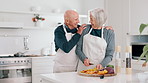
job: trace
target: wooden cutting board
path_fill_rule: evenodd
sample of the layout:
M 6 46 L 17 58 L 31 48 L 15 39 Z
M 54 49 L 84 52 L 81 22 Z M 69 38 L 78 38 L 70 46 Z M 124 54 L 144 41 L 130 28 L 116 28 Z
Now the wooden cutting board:
M 90 74 L 82 73 L 78 72 L 78 74 L 82 76 L 93 77 L 98 77 L 103 76 L 103 75 L 95 74 Z M 108 77 L 118 75 L 116 74 L 104 74 L 104 76 L 104 77 Z

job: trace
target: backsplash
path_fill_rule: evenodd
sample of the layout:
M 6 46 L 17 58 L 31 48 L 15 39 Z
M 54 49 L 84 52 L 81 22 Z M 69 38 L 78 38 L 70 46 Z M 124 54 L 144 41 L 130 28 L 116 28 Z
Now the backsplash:
M 54 27 L 53 29 L 41 30 L 43 29 L 39 30 L 28 30 L 16 29 L 12 30 L 14 29 L 8 29 L 6 30 L 0 29 L 0 54 L 13 54 L 17 52 L 22 52 L 27 51 L 24 49 L 24 37 L 22 36 L 29 36 L 28 39 L 28 45 L 27 45 L 29 49 L 27 53 L 28 54 L 41 54 L 41 49 L 47 47 L 45 48 L 50 48 L 51 46 L 52 41 L 53 43 L 53 35 Z M 10 36 L 11 34 L 11 37 L 3 37 L 3 35 L 7 35 Z

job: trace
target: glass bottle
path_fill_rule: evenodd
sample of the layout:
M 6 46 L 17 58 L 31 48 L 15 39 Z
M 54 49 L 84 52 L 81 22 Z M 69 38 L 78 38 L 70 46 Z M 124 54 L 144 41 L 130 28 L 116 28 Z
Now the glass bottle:
M 115 69 L 116 73 L 120 73 L 121 71 L 121 55 L 120 57 L 121 47 L 120 46 L 116 46 L 115 51 Z
M 132 62 L 131 64 L 132 57 L 131 50 L 132 52 L 131 46 L 127 46 L 126 49 L 126 54 L 125 52 L 126 58 L 126 74 L 131 74 L 132 72 L 132 64 L 131 66 Z

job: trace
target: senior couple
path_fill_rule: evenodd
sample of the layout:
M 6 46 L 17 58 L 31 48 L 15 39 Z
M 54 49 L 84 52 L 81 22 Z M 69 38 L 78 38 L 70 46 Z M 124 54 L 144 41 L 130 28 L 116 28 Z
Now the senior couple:
M 54 33 L 55 39 L 54 39 L 56 51 L 56 56 L 55 60 L 54 69 L 53 68 L 54 73 L 67 72 L 72 72 L 95 68 L 100 69 L 103 67 L 105 67 L 108 63 L 112 61 L 115 45 L 115 39 L 113 30 L 110 29 L 113 29 L 109 27 L 105 27 L 104 25 L 107 19 L 106 15 L 103 9 L 97 8 L 95 9 L 94 9 L 89 12 L 90 14 L 89 19 L 90 17 L 90 24 L 89 25 L 83 24 L 80 26 L 78 26 L 79 20 L 79 16 L 77 12 L 73 10 L 67 10 L 64 15 L 64 24 L 60 25 L 56 28 Z

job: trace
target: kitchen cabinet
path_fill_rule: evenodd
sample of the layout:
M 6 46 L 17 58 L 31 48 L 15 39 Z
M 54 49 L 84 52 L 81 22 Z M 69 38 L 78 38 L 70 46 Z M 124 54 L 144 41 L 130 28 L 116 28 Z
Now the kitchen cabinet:
M 54 61 L 53 61 L 55 57 L 56 56 L 47 56 L 43 57 L 33 57 L 32 60 L 32 83 L 40 83 L 42 81 L 40 77 L 40 74 L 53 73 L 53 69 Z

